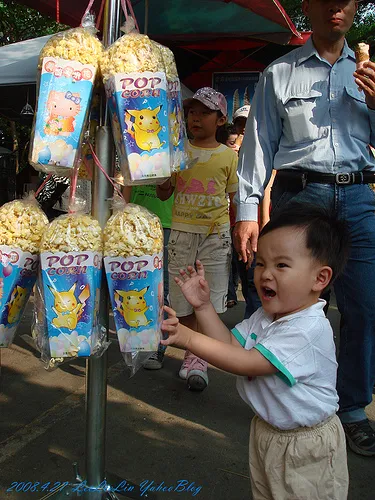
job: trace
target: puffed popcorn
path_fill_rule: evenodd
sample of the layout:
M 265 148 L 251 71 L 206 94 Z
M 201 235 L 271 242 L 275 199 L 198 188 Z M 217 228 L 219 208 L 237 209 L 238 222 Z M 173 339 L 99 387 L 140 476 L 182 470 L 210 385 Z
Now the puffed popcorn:
M 39 207 L 36 201 L 18 200 L 14 200 L 3 205 L 0 209 L 0 245 L 6 245 L 19 248 L 32 254 L 38 254 L 40 243 L 44 230 L 48 223 L 48 219 L 44 213 Z
M 72 61 L 76 61 L 85 64 L 89 64 L 98 67 L 103 53 L 103 47 L 101 43 L 91 30 L 79 27 L 65 31 L 65 32 L 58 33 L 50 38 L 41 51 L 39 59 L 39 70 L 42 66 L 42 60 L 46 57 L 54 57 Z
M 122 36 L 105 51 L 101 60 L 101 69 L 104 84 L 111 76 L 119 73 L 146 72 L 144 71 L 156 72 L 160 71 L 165 73 L 165 68 L 163 58 L 160 50 L 156 45 L 147 35 L 143 35 L 135 32 L 131 32 Z
M 167 47 L 160 44 L 156 42 L 153 42 L 154 44 L 161 52 L 165 67 L 166 76 L 168 80 L 173 80 L 177 78 L 178 78 L 178 74 L 174 56 L 173 52 Z
M 41 252 L 49 252 L 53 253 L 60 252 L 66 252 L 91 251 L 102 252 L 102 231 L 99 222 L 95 219 L 88 215 L 79 213 L 73 213 L 58 217 L 51 222 L 43 234 L 40 249 Z
M 163 230 L 159 218 L 148 210 L 143 207 L 133 204 L 127 204 L 123 209 L 113 214 L 108 220 L 103 232 L 104 238 L 104 256 L 108 256 L 113 257 L 117 256 L 128 257 L 136 257 L 144 255 L 152 255 L 161 252 L 163 248 Z

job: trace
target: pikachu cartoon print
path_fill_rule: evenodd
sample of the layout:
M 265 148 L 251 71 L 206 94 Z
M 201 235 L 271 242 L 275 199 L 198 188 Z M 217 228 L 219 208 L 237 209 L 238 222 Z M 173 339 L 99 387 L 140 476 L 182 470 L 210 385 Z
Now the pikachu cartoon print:
M 139 291 L 137 290 L 122 291 L 124 290 L 115 290 L 115 298 L 114 296 L 117 311 L 122 315 L 127 324 L 131 327 L 136 328 L 149 325 L 153 321 L 146 318 L 146 313 L 149 309 L 145 299 L 145 295 L 149 287 L 146 287 Z
M 165 142 L 160 140 L 158 135 L 163 129 L 157 116 L 162 107 L 161 105 L 153 109 L 129 110 L 125 110 L 125 122 L 127 126 L 127 133 L 133 137 L 139 149 L 148 152 L 154 149 L 159 149 L 164 146 Z M 134 118 L 133 122 L 130 117 Z
M 19 320 L 25 304 L 28 299 L 29 295 L 29 290 L 18 285 L 16 285 L 12 292 L 10 299 L 7 305 L 8 307 L 8 324 L 14 324 Z
M 169 114 L 170 133 L 173 146 L 176 147 L 179 145 L 180 137 L 180 124 L 179 117 L 176 111 L 176 109 L 175 109 Z
M 73 331 L 77 326 L 78 322 L 82 315 L 84 306 L 84 303 L 78 301 L 75 295 L 75 291 L 77 283 L 74 283 L 70 289 L 66 291 L 58 291 L 50 286 L 48 287 L 54 297 L 54 305 L 51 310 L 57 315 L 52 321 L 53 326 L 57 328 L 66 328 Z

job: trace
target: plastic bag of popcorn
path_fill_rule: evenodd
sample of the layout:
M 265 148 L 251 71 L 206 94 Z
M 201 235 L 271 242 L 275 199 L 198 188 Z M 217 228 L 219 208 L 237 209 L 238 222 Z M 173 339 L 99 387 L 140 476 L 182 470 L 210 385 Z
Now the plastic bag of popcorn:
M 43 234 L 40 247 L 41 255 L 41 287 L 43 299 L 45 323 L 48 332 L 41 332 L 48 336 L 49 354 L 51 358 L 59 358 L 94 355 L 101 347 L 100 330 L 98 322 L 98 317 L 100 294 L 102 258 L 102 231 L 98 221 L 90 216 L 80 212 L 66 214 L 57 218 L 49 224 Z M 38 322 L 43 325 L 43 318 L 39 310 Z M 45 345 L 44 340 L 39 340 L 39 345 Z
M 160 49 L 146 36 L 132 30 L 126 25 L 127 33 L 110 46 L 103 56 L 101 66 L 111 117 L 113 135 L 124 179 L 125 185 L 142 184 L 154 184 L 162 182 L 171 175 L 170 164 L 169 133 L 167 90 L 167 82 L 163 58 Z
M 39 247 L 43 231 L 48 223 L 48 219 L 37 203 L 33 195 L 29 195 L 26 199 L 13 201 L 5 204 L 0 208 L 0 331 L 0 347 L 8 347 L 12 342 L 36 280 L 39 263 Z
M 51 37 L 43 48 L 39 57 L 38 76 L 38 91 L 37 104 L 32 133 L 29 160 L 35 169 L 70 177 L 73 168 L 79 160 L 79 152 L 86 126 L 95 79 L 99 69 L 99 64 L 103 51 L 102 45 L 95 35 L 96 31 L 92 16 L 88 14 L 84 19 L 81 27 L 68 30 L 57 34 Z
M 169 135 L 171 169 L 174 173 L 188 168 L 188 156 L 185 150 L 187 139 L 181 91 L 181 86 L 173 53 L 170 49 L 160 44 L 153 42 L 160 50 L 162 55 L 165 67 L 168 87 L 167 94 L 168 101 Z
M 160 339 L 160 329 L 163 316 L 163 231 L 159 218 L 143 207 L 132 204 L 125 205 L 120 199 L 115 212 L 108 221 L 104 229 L 104 264 L 117 333 L 121 352 L 128 355 L 128 359 L 131 366 L 135 365 L 134 354 L 146 353 L 144 360 L 153 352 L 157 350 Z

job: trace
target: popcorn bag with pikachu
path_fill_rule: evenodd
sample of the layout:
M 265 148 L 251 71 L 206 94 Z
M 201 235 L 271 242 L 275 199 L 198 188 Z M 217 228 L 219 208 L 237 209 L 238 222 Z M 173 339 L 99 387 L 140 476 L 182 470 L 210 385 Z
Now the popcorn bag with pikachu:
M 88 215 L 77 212 L 61 216 L 50 223 L 43 235 L 41 243 L 41 268 L 42 290 L 50 353 L 50 358 L 57 358 L 93 355 L 98 350 L 99 332 L 98 315 L 101 280 L 102 254 L 102 232 L 98 221 Z
M 65 176 L 70 176 L 73 168 L 79 160 L 79 152 L 86 126 L 94 83 L 102 53 L 102 45 L 95 35 L 95 29 L 92 16 L 87 14 L 83 22 L 82 27 L 69 30 L 57 34 L 51 37 L 42 50 L 39 58 L 38 75 L 39 86 L 36 111 L 32 133 L 29 161 L 38 171 L 51 172 Z
M 104 54 L 101 66 L 111 117 L 113 134 L 125 184 L 128 185 L 160 183 L 171 175 L 170 164 L 169 133 L 167 90 L 167 83 L 163 58 L 159 48 L 145 35 L 140 34 L 133 30 L 117 40 Z M 125 30 L 129 30 L 132 26 L 130 18 L 126 25 Z
M 26 305 L 36 280 L 39 266 L 39 247 L 42 234 L 49 221 L 32 195 L 26 199 L 13 201 L 5 204 L 0 208 L 0 313 L 0 347 L 8 347 L 12 342 Z
M 160 44 L 153 42 L 160 50 L 162 55 L 165 67 L 168 87 L 167 93 L 168 103 L 169 133 L 171 164 L 171 171 L 176 172 L 189 168 L 187 154 L 185 150 L 185 145 L 187 141 L 187 136 L 185 124 L 180 81 L 178 75 L 177 69 L 173 53 L 170 49 Z
M 121 352 L 126 353 L 152 352 L 157 350 L 161 336 L 160 329 L 163 316 L 163 232 L 159 218 L 144 208 L 140 206 L 119 201 L 114 213 L 108 221 L 104 230 L 104 264 L 117 333 Z

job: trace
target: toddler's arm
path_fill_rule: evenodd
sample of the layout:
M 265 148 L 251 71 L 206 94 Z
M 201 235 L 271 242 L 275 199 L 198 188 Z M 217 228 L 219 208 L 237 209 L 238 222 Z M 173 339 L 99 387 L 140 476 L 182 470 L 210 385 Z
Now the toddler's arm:
M 184 348 L 213 365 L 232 374 L 243 376 L 252 376 L 267 375 L 278 371 L 257 349 L 246 350 L 238 345 L 230 345 L 215 338 L 210 338 L 200 333 L 196 332 L 185 326 L 180 324 L 174 310 L 166 306 L 163 307 L 168 314 L 168 319 L 163 321 L 162 326 L 162 330 L 168 333 L 168 339 L 160 341 L 164 345 L 168 345 L 172 344 L 178 347 Z
M 193 266 L 188 266 L 187 271 L 180 270 L 181 278 L 175 278 L 176 283 L 180 286 L 182 292 L 186 299 L 194 308 L 195 314 L 199 325 L 199 329 L 206 335 L 226 343 L 241 346 L 218 316 L 210 300 L 210 291 L 208 283 L 205 279 L 204 268 L 201 262 L 197 259 L 196 264 L 197 271 Z

